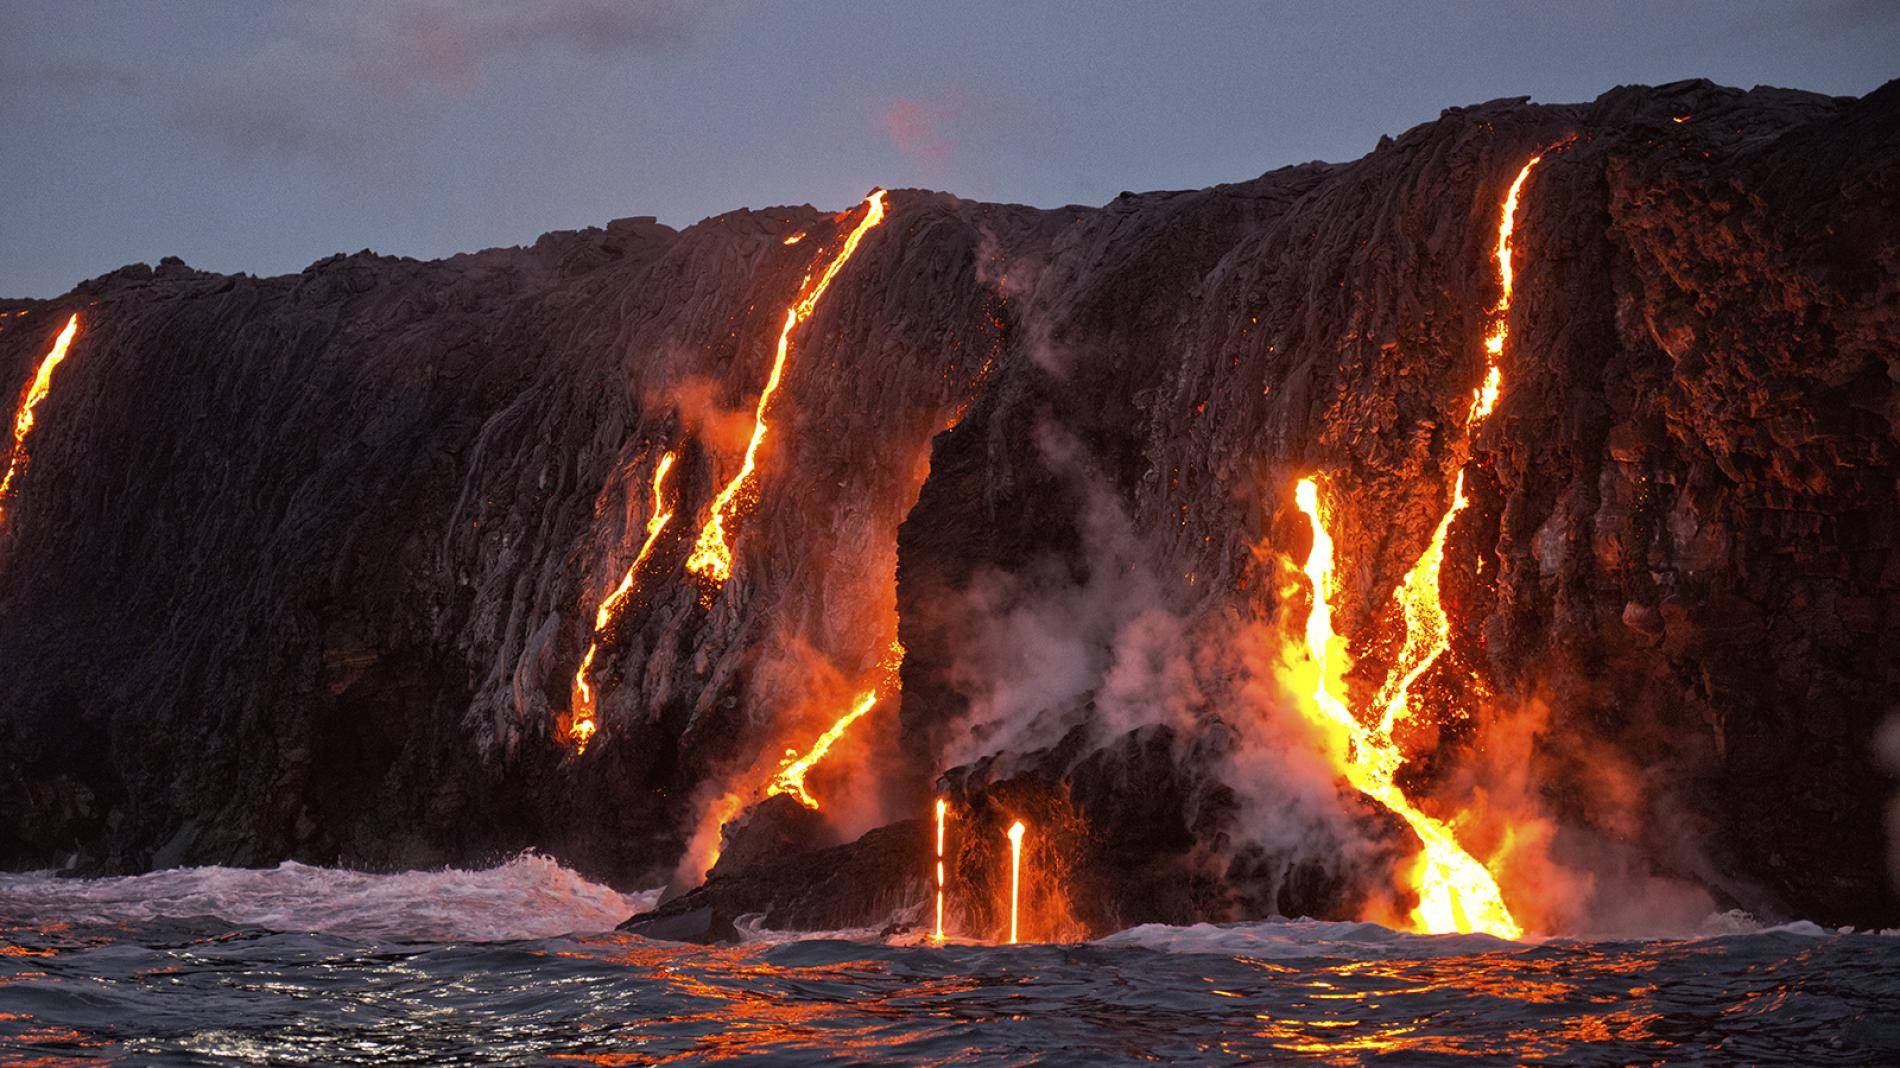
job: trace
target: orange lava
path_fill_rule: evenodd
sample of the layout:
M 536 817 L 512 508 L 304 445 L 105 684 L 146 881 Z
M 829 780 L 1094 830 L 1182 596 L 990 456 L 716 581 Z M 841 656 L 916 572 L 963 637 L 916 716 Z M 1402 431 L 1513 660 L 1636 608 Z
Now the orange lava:
M 945 937 L 943 920 L 944 914 L 945 871 L 944 866 L 945 827 L 947 814 L 947 802 L 940 797 L 935 803 L 936 821 L 935 854 L 935 915 L 934 940 L 939 943 L 943 942 Z
M 673 509 L 665 503 L 664 487 L 667 476 L 676 459 L 675 453 L 668 451 L 661 456 L 652 476 L 652 513 L 646 525 L 646 537 L 638 553 L 626 570 L 619 584 L 597 608 L 593 636 L 576 672 L 572 689 L 571 709 L 565 733 L 576 754 L 583 753 L 597 730 L 595 695 L 588 681 L 601 639 L 634 589 L 638 573 L 652 551 L 660 535 L 673 517 Z
M 854 706 L 821 735 L 803 756 L 793 758 L 788 750 L 788 759 L 766 789 L 766 797 L 787 794 L 807 808 L 817 810 L 822 806 L 805 788 L 804 779 L 812 767 L 822 760 L 836 742 L 843 736 L 850 726 L 872 709 L 878 701 L 878 691 L 873 689 L 862 694 Z
M 1018 919 L 1019 913 L 1021 855 L 1021 843 L 1027 827 L 1022 820 L 1015 820 L 1007 832 L 1011 847 L 1010 918 L 1008 944 L 1017 944 L 1019 937 Z
M 49 353 L 43 358 L 33 379 L 27 386 L 16 411 L 10 448 L 4 475 L 0 475 L 0 517 L 4 517 L 4 509 L 16 480 L 27 462 L 26 438 L 35 426 L 37 408 L 50 392 L 53 373 L 65 358 L 78 328 L 78 317 L 75 312 L 57 336 Z M 24 310 L 15 316 L 25 315 Z
M 1363 724 L 1344 700 L 1345 649 L 1331 622 L 1334 585 L 1334 546 L 1326 525 L 1326 510 L 1315 479 L 1301 479 L 1296 488 L 1296 503 L 1312 525 L 1315 541 L 1304 571 L 1312 590 L 1313 606 L 1306 625 L 1305 654 L 1316 671 L 1305 713 L 1329 731 L 1336 762 L 1353 786 L 1404 819 L 1424 846 L 1409 880 L 1420 901 L 1410 917 L 1419 930 L 1436 933 L 1481 931 L 1508 938 L 1522 937 L 1522 928 L 1505 904 L 1494 876 L 1460 845 L 1450 826 L 1416 808 L 1395 782 L 1407 756 L 1393 735 L 1396 727 L 1414 713 L 1412 687 L 1450 647 L 1451 625 L 1442 600 L 1441 574 L 1450 527 L 1468 503 L 1462 468 L 1453 483 L 1451 501 L 1423 552 L 1392 593 L 1405 627 L 1403 642 L 1374 698 L 1375 726 Z M 1502 203 L 1494 252 L 1500 296 L 1488 312 L 1484 336 L 1485 375 L 1473 394 L 1465 422 L 1466 443 L 1495 409 L 1503 388 L 1502 360 L 1509 337 L 1508 316 L 1515 289 L 1513 242 L 1521 191 L 1541 155 L 1530 158 L 1515 176 Z
M 1327 731 L 1335 764 L 1356 788 L 1402 818 L 1420 839 L 1423 849 L 1410 877 L 1420 902 L 1410 917 L 1419 930 L 1433 933 L 1482 931 L 1508 938 L 1519 938 L 1523 932 L 1502 900 L 1498 886 L 1488 870 L 1461 847 L 1449 826 L 1414 807 L 1395 781 L 1407 758 L 1385 724 L 1368 728 L 1351 710 L 1344 699 L 1345 641 L 1333 630 L 1331 598 L 1336 594 L 1333 542 L 1326 528 L 1325 511 L 1315 479 L 1307 478 L 1296 484 L 1296 502 L 1313 526 L 1313 546 L 1304 569 L 1314 596 L 1305 629 L 1305 651 L 1314 671 L 1309 702 L 1302 702 L 1301 711 Z
M 1466 419 L 1467 434 L 1473 431 L 1494 409 L 1502 390 L 1502 374 L 1500 362 L 1508 337 L 1508 314 L 1514 293 L 1513 241 L 1516 214 L 1522 189 L 1532 170 L 1543 158 L 1538 154 L 1524 164 L 1510 186 L 1503 204 L 1495 247 L 1493 253 L 1498 271 L 1500 297 L 1489 313 L 1484 342 L 1486 357 L 1486 373 L 1483 383 L 1474 391 L 1473 402 Z
M 810 318 L 834 278 L 853 255 L 866 233 L 884 220 L 884 190 L 875 190 L 865 199 L 866 213 L 815 282 L 808 275 L 799 300 L 786 310 L 771 371 L 755 408 L 755 425 L 740 468 L 714 500 L 686 565 L 688 570 L 709 582 L 717 590 L 732 574 L 732 555 L 726 523 L 739 513 L 748 509 L 757 499 L 753 482 L 759 450 L 768 433 L 766 416 L 779 387 L 790 350 L 791 332 L 802 322 Z

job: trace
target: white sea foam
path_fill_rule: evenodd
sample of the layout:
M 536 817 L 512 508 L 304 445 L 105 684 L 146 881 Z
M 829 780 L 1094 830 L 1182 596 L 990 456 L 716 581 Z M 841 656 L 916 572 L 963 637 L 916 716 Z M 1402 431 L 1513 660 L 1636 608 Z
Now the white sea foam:
M 1301 919 L 1179 926 L 1146 923 L 1097 940 L 1097 946 L 1136 946 L 1179 953 L 1209 953 L 1273 959 L 1309 958 L 1366 959 L 1419 958 L 1466 955 L 1518 948 L 1518 944 L 1485 934 L 1424 935 L 1399 932 L 1374 923 Z
M 1203 953 L 1285 959 L 1309 957 L 1345 959 L 1417 959 L 1513 950 L 1532 944 L 1572 944 L 1661 940 L 1670 941 L 1776 934 L 1818 938 L 1855 934 L 1892 937 L 1900 934 L 1897 930 L 1856 932 L 1853 928 L 1828 928 L 1805 920 L 1769 925 L 1738 909 L 1711 915 L 1694 930 L 1629 936 L 1562 937 L 1513 942 L 1482 934 L 1425 935 L 1396 931 L 1374 923 L 1298 919 L 1184 926 L 1146 924 L 1099 939 L 1095 944 L 1107 946 L 1135 946 L 1179 953 Z
M 230 923 L 282 931 L 321 932 L 374 940 L 411 941 L 497 941 L 605 931 L 657 901 L 659 890 L 626 895 L 589 881 L 544 855 L 524 854 L 497 867 L 473 871 L 451 869 L 374 874 L 286 862 L 269 869 L 206 867 L 176 869 L 129 877 L 66 879 L 43 874 L 0 874 L 0 915 L 29 916 L 40 922 L 58 920 L 77 923 L 137 923 L 208 916 Z

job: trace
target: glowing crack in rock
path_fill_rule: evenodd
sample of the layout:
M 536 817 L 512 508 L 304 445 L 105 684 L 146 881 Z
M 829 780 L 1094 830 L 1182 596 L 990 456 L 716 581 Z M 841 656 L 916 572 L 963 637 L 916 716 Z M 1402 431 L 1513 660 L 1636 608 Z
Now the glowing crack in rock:
M 755 474 L 759 451 L 768 434 L 767 415 L 781 383 L 791 348 L 791 333 L 801 323 L 810 318 L 835 277 L 854 254 L 866 233 L 881 223 L 885 215 L 883 190 L 874 190 L 865 200 L 865 214 L 814 282 L 808 274 L 799 299 L 786 310 L 772 367 L 755 409 L 755 424 L 739 470 L 714 499 L 686 566 L 717 590 L 731 575 L 733 563 L 727 523 L 756 503 Z
M 630 563 L 618 585 L 597 607 L 592 637 L 574 677 L 570 711 L 564 734 L 577 755 L 583 752 L 598 729 L 596 717 L 596 697 L 588 680 L 601 640 L 636 587 L 638 574 L 674 513 L 665 498 L 666 479 L 676 459 L 675 453 L 668 451 L 663 454 L 656 465 L 652 478 L 652 513 L 646 525 L 646 537 L 634 560 Z

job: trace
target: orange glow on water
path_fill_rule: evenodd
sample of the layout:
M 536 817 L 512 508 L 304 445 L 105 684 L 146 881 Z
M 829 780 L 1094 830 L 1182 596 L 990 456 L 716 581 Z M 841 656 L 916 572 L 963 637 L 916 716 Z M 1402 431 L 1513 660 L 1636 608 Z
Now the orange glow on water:
M 57 336 L 50 351 L 42 360 L 34 377 L 24 391 L 16 412 L 5 474 L 0 476 L 0 517 L 4 517 L 4 508 L 12 493 L 14 484 L 27 462 L 26 439 L 36 424 L 36 409 L 50 392 L 53 373 L 64 360 L 78 329 L 78 317 L 75 312 Z M 23 310 L 16 317 L 26 314 Z
M 866 213 L 814 283 L 808 274 L 800 299 L 786 310 L 771 370 L 756 406 L 754 427 L 739 470 L 715 498 L 686 565 L 688 570 L 704 579 L 716 590 L 732 575 L 731 547 L 726 525 L 735 515 L 746 510 L 756 501 L 756 488 L 753 482 L 759 450 L 769 433 L 766 417 L 779 387 L 790 351 L 792 331 L 802 322 L 810 318 L 830 284 L 855 252 L 866 233 L 883 221 L 885 191 L 876 189 L 865 199 Z
M 676 459 L 676 454 L 668 450 L 658 461 L 652 477 L 652 513 L 646 525 L 646 537 L 638 553 L 626 570 L 619 584 L 597 608 L 593 635 L 574 677 L 570 711 L 565 733 L 576 754 L 583 753 L 597 730 L 596 697 L 588 679 L 603 636 L 636 586 L 637 575 L 675 513 L 666 502 L 664 489 L 667 477 Z
M 1015 820 L 1007 832 L 1011 847 L 1010 916 L 1008 944 L 1017 944 L 1019 937 L 1018 917 L 1019 913 L 1021 859 L 1021 843 L 1027 827 L 1022 820 Z
M 788 760 L 766 789 L 766 797 L 787 794 L 803 806 L 816 811 L 822 806 L 805 788 L 804 779 L 809 770 L 823 759 L 832 747 L 857 720 L 869 712 L 877 703 L 879 693 L 874 689 L 862 694 L 856 704 L 819 737 L 803 756 Z

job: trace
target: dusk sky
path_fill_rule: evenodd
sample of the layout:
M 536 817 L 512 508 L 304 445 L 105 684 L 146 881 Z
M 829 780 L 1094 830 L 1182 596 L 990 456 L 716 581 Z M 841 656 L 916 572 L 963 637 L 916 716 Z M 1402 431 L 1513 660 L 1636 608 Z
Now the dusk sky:
M 1450 106 L 1515 95 L 1549 103 L 1587 100 L 1615 85 L 1704 77 L 1743 87 L 1768 84 L 1859 96 L 1900 74 L 1900 3 L 1869 0 L 1806 3 L 1259 3 L 817 2 L 321 0 L 301 4 L 200 0 L 140 4 L 10 0 L 0 11 L 0 186 L 0 296 L 51 296 L 126 263 L 177 255 L 201 269 L 288 273 L 332 252 L 362 249 L 424 257 L 532 241 L 538 233 L 646 213 L 678 227 L 731 208 L 803 202 L 843 208 L 874 185 L 937 187 L 970 197 L 1045 205 L 1104 202 L 1122 190 L 1205 186 L 1308 160 L 1348 160 Z

